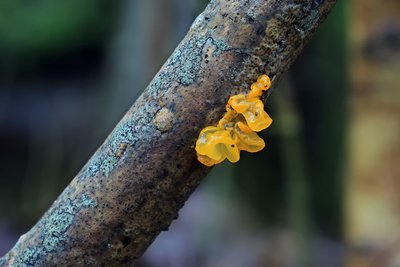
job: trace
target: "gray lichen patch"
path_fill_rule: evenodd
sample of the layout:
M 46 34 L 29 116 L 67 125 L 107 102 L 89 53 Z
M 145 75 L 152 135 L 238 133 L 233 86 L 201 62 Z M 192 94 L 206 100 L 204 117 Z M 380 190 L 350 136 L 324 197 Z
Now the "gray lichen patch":
M 205 18 L 203 13 L 199 14 L 197 18 L 194 21 L 191 26 L 192 30 L 194 28 L 199 28 L 204 26 L 204 20 Z
M 213 57 L 214 56 L 218 57 L 222 52 L 227 51 L 233 48 L 224 41 L 225 40 L 215 39 L 211 39 L 212 43 L 215 47 L 215 49 L 213 53 Z
M 89 195 L 83 194 L 82 195 L 80 201 L 79 200 L 76 204 L 76 207 L 80 209 L 85 208 L 93 208 L 97 206 L 97 202 L 93 199 L 88 196 Z
M 83 171 L 83 175 L 81 175 L 81 179 L 86 179 L 86 178 L 95 176 L 99 171 L 102 175 L 107 176 L 115 168 L 119 161 L 122 155 L 126 148 L 122 150 L 121 148 L 121 144 L 130 145 L 134 145 L 138 139 L 134 133 L 134 128 L 131 122 L 127 122 L 119 123 L 110 136 L 108 140 L 109 145 L 109 149 L 95 156 L 88 162 L 87 167 L 85 167 Z
M 22 255 L 18 255 L 14 262 L 9 265 L 14 267 L 21 266 L 40 266 L 38 265 L 42 262 L 40 261 L 38 262 L 39 259 L 43 256 L 41 251 L 35 248 L 27 248 L 20 254 Z
M 195 82 L 197 74 L 200 68 L 200 64 L 202 59 L 202 49 L 206 41 L 206 37 L 204 36 L 199 38 L 191 37 L 187 42 L 183 44 L 182 48 L 175 50 L 170 60 L 170 65 L 175 65 L 179 67 L 176 70 L 176 77 L 179 83 L 185 86 L 188 86 Z
M 162 108 L 156 115 L 153 121 L 158 130 L 159 130 L 162 132 L 168 131 L 168 130 L 172 128 L 174 121 L 174 114 L 167 108 Z
M 170 88 L 173 80 L 174 76 L 169 73 L 170 72 L 166 73 L 164 72 L 156 75 L 146 90 L 150 96 L 154 97 L 158 97 L 159 96 L 168 89 Z
M 207 32 L 194 36 L 188 36 L 183 40 L 181 44 L 173 53 L 163 68 L 165 68 L 163 72 L 158 73 L 149 85 L 146 91 L 150 97 L 159 97 L 165 94 L 168 89 L 170 89 L 174 82 L 184 86 L 188 86 L 196 82 L 201 66 L 203 50 L 205 46 L 209 44 L 213 50 L 212 55 L 216 57 L 220 56 L 222 52 L 232 49 L 224 40 L 213 37 L 213 30 L 208 30 Z M 198 19 L 199 21 L 204 20 L 204 17 L 200 15 Z
M 54 210 L 48 214 L 44 220 L 36 226 L 40 231 L 37 238 L 40 242 L 36 242 L 37 246 L 25 248 L 21 253 L 16 256 L 12 265 L 13 266 L 41 266 L 48 254 L 60 251 L 62 250 L 67 236 L 67 232 L 74 222 L 76 214 L 81 210 L 87 208 L 95 208 L 97 205 L 96 201 L 85 194 L 82 194 L 80 198 L 73 200 L 68 200 L 66 204 L 59 209 Z
M 311 30 L 309 29 L 312 29 L 319 18 L 319 11 L 314 9 L 312 11 L 311 9 L 309 16 L 306 17 L 302 22 L 300 27 L 302 30 L 302 32 L 307 32 Z
M 171 67 L 176 66 L 174 70 L 174 74 L 179 83 L 185 86 L 189 86 L 195 82 L 199 72 L 201 65 L 203 49 L 208 41 L 214 46 L 213 56 L 219 56 L 223 52 L 228 50 L 232 48 L 226 43 L 222 40 L 217 39 L 213 38 L 211 32 L 209 32 L 204 35 L 197 37 L 194 36 L 185 41 L 179 48 L 175 50 L 167 64 Z

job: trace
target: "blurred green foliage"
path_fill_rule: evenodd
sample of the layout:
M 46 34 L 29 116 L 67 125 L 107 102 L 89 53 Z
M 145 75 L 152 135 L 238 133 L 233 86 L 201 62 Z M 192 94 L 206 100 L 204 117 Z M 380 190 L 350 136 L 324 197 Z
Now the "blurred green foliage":
M 61 1 L 43 0 L 28 1 L 24 0 L 5 0 L 0 2 L 0 42 L 2 49 L 13 50 L 35 53 L 45 50 L 57 50 L 65 48 L 65 46 L 80 45 L 90 39 L 94 40 L 102 37 L 104 31 L 104 27 L 111 22 L 108 18 L 106 11 L 107 1 L 103 0 L 92 1 L 68 0 Z
M 300 115 L 303 119 L 303 127 L 307 162 L 310 199 L 313 221 L 317 223 L 319 229 L 333 237 L 340 239 L 342 235 L 343 193 L 343 183 L 346 153 L 345 148 L 345 139 L 347 131 L 347 106 L 348 84 L 346 55 L 347 45 L 346 31 L 348 2 L 344 1 L 338 3 L 326 21 L 319 29 L 315 37 L 296 62 L 291 71 L 298 98 Z
M 50 1 L 52 0 L 36 0 L 32 1 L 20 0 L 5 0 L 0 2 L 0 56 L 4 59 L 0 61 L 0 75 L 4 77 L 11 76 L 16 72 L 22 69 L 27 69 L 33 72 L 41 59 L 64 54 L 104 42 L 115 21 L 113 18 L 117 4 L 113 2 L 105 0 L 88 1 L 72 0 Z

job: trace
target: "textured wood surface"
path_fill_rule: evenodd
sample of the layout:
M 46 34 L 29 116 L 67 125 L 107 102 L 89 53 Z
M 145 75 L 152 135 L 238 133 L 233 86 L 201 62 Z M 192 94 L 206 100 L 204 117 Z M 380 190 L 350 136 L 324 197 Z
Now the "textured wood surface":
M 225 104 L 230 95 L 247 91 L 250 84 L 262 73 L 266 73 L 276 82 L 281 74 L 285 72 L 333 6 L 336 0 L 294 0 L 290 1 L 272 0 L 213 0 L 194 22 L 189 32 L 143 93 L 115 128 L 103 144 L 41 219 L 29 232 L 22 236 L 14 248 L 0 260 L 0 266 L 132 266 L 161 231 L 167 230 L 170 224 L 178 215 L 178 211 L 209 170 L 197 162 L 194 144 L 200 130 L 207 125 L 215 124 L 224 112 Z

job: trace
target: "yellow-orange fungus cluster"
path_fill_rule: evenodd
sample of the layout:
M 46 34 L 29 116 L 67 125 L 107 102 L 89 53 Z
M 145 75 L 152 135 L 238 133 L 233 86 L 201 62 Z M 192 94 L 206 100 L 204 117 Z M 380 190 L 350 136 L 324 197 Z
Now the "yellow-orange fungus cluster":
M 195 149 L 197 153 L 198 160 L 206 166 L 211 166 L 219 163 L 223 161 L 227 158 L 230 162 L 237 162 L 240 158 L 240 151 L 257 152 L 261 150 L 265 147 L 265 142 L 256 133 L 270 126 L 272 120 L 265 111 L 263 103 L 260 99 L 263 93 L 269 89 L 271 85 L 270 78 L 264 74 L 259 77 L 256 82 L 251 85 L 251 89 L 247 96 L 240 94 L 231 96 L 226 106 L 226 112 L 223 117 L 219 122 L 217 126 L 210 126 L 206 127 L 201 131 L 197 140 Z

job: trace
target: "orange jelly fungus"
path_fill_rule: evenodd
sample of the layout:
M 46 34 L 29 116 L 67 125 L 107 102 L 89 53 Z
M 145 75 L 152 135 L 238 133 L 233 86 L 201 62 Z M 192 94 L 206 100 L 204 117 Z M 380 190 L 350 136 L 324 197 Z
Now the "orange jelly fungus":
M 251 85 L 251 89 L 247 96 L 240 94 L 231 96 L 226 106 L 226 112 L 216 126 L 210 126 L 206 127 L 201 131 L 197 140 L 195 149 L 197 153 L 198 160 L 203 164 L 207 166 L 212 166 L 221 162 L 227 158 L 232 163 L 237 162 L 240 158 L 240 151 L 255 152 L 262 150 L 265 146 L 264 140 L 260 138 L 256 132 L 258 132 L 270 126 L 272 120 L 265 111 L 263 103 L 260 99 L 263 93 L 269 89 L 271 85 L 271 79 L 265 74 L 259 77 L 256 82 Z

